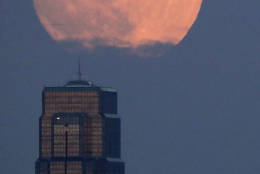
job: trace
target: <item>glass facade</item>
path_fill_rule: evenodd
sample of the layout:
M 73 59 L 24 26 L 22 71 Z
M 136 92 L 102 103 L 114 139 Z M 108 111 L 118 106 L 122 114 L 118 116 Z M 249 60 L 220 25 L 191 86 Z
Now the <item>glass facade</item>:
M 69 114 L 57 113 L 59 114 L 55 114 L 52 118 L 52 138 L 51 136 L 52 143 L 51 147 L 52 151 L 52 156 L 55 157 L 77 157 L 81 155 L 80 150 L 80 137 L 81 133 L 80 129 L 82 129 L 81 123 L 82 123 L 84 117 L 82 115 L 84 114 L 78 114 L 72 113 L 74 114 Z
M 66 85 L 61 87 L 45 87 L 42 94 L 42 115 L 40 118 L 39 157 L 36 163 L 36 174 L 104 174 L 108 173 L 115 174 L 124 174 L 124 163 L 120 161 L 120 119 L 117 115 L 117 92 L 111 88 L 103 88 L 92 85 L 83 80 L 75 83 L 70 82 Z

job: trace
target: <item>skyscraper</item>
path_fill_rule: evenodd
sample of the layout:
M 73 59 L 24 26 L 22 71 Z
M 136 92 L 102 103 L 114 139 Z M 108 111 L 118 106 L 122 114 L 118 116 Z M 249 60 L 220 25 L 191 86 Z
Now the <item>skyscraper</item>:
M 63 86 L 59 87 L 45 87 L 42 93 L 42 114 L 39 121 L 39 157 L 36 162 L 36 174 L 124 174 L 124 164 L 121 160 L 121 145 L 120 141 L 121 131 L 121 123 L 120 118 L 117 114 L 117 91 L 112 88 L 107 88 L 96 86 L 88 81 L 82 80 L 79 73 L 79 79 L 74 81 L 69 82 Z

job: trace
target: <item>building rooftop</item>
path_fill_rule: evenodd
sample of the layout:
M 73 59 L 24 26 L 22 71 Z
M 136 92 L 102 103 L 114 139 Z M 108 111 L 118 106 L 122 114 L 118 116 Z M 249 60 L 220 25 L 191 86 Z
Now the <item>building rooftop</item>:
M 44 91 L 73 91 L 92 90 L 96 90 L 110 92 L 116 92 L 116 89 L 108 87 L 103 87 L 96 85 L 95 85 L 90 81 L 86 80 L 83 78 L 82 77 L 80 60 L 79 59 L 78 70 L 78 79 L 69 81 L 63 86 L 53 87 L 45 87 Z
M 66 83 L 65 87 L 89 87 L 94 86 L 92 82 L 85 80 L 80 79 L 76 80 L 73 80 Z
M 92 91 L 92 90 L 96 91 L 113 92 L 117 92 L 117 90 L 113 88 L 109 87 L 104 87 L 97 85 L 95 85 L 90 81 L 79 79 L 77 80 L 73 80 L 69 81 L 63 86 L 56 86 L 44 87 L 44 91 L 87 91 Z

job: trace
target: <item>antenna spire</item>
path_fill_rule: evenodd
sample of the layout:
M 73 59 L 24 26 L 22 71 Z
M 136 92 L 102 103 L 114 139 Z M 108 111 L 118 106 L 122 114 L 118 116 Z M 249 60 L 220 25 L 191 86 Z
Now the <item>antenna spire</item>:
M 81 66 L 81 62 L 79 57 L 78 62 L 78 77 L 81 82 L 82 79 Z

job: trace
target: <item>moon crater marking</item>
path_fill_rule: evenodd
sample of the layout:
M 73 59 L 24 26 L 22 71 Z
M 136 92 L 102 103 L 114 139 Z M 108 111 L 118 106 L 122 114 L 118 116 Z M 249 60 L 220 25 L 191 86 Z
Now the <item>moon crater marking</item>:
M 91 47 L 95 46 L 95 40 L 101 40 L 103 44 L 111 46 L 126 47 L 136 47 L 154 42 L 169 43 L 176 45 L 184 38 L 193 24 L 197 17 L 202 3 L 202 0 L 132 0 L 34 0 L 34 5 L 39 18 L 41 22 L 53 39 L 57 41 L 65 41 L 76 40 L 86 47 Z

